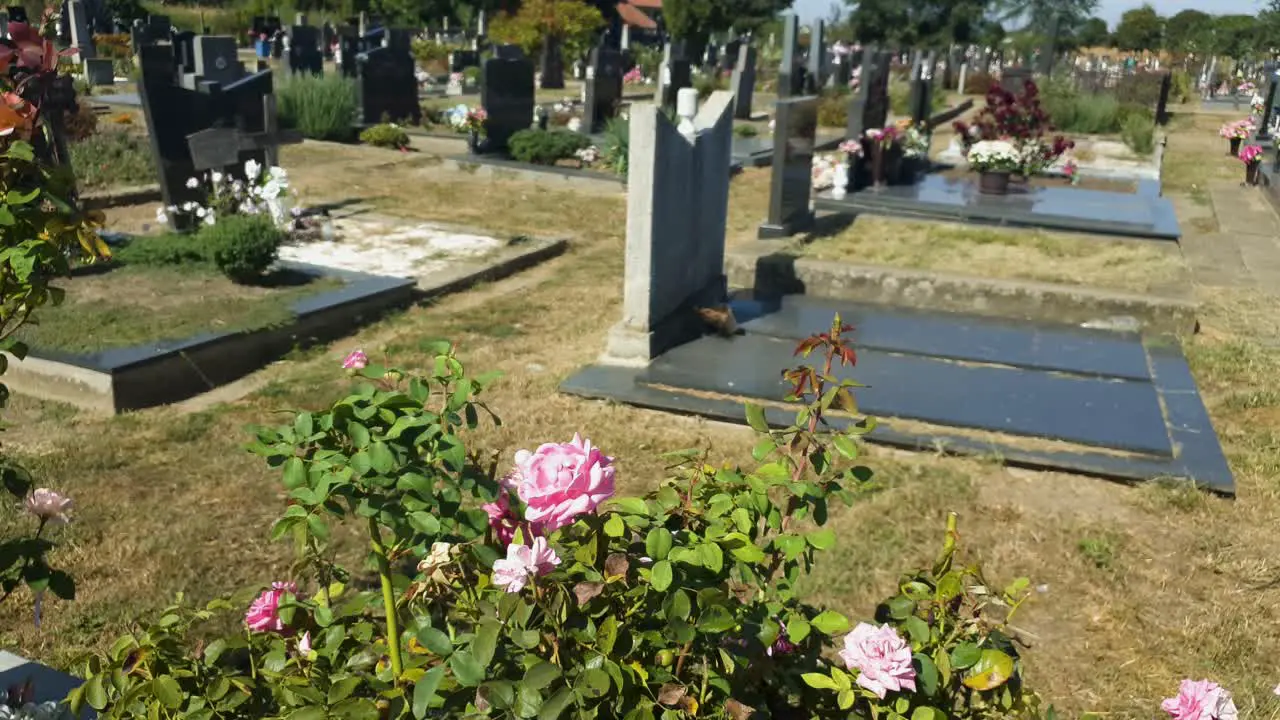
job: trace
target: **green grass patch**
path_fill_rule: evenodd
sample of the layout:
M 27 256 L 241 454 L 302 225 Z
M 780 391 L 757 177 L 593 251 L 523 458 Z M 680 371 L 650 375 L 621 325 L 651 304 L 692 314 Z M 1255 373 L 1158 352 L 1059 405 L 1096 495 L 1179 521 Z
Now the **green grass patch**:
M 156 182 L 157 174 L 145 137 L 118 130 L 104 130 L 89 136 L 83 140 L 71 143 L 69 147 L 72 165 L 80 190 L 86 190 L 139 185 Z
M 67 292 L 64 304 L 42 308 L 35 314 L 39 322 L 20 329 L 18 337 L 35 349 L 83 354 L 151 342 L 182 340 L 203 333 L 253 330 L 289 323 L 294 319 L 293 304 L 301 298 L 341 286 L 341 280 L 315 277 L 291 271 L 278 271 L 264 276 L 260 283 L 249 286 L 232 282 L 209 263 L 182 265 L 120 265 L 105 272 L 79 275 L 57 283 Z
M 280 83 L 276 91 L 281 124 L 286 127 L 295 128 L 308 138 L 320 140 L 345 141 L 354 137 L 357 108 L 355 81 L 335 73 L 320 77 L 307 74 L 296 75 Z

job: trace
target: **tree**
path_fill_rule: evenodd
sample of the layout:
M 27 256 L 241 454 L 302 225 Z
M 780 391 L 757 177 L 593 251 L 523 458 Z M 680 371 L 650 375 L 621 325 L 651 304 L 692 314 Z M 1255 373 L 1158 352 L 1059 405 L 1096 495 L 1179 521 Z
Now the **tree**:
M 980 33 L 991 0 L 856 0 L 856 7 L 849 16 L 857 37 L 861 42 L 918 47 L 941 47 L 951 43 L 969 43 Z
M 699 57 L 711 34 L 732 29 L 741 33 L 758 31 L 761 27 L 775 20 L 778 14 L 790 8 L 794 0 L 664 0 L 662 11 L 663 19 L 667 32 L 674 38 L 683 42 L 690 57 Z
M 575 56 L 584 52 L 590 45 L 597 31 L 604 26 L 605 20 L 598 9 L 579 0 L 524 0 L 516 14 L 501 14 L 490 24 L 489 35 L 498 42 L 519 45 L 529 55 L 535 54 L 547 38 L 554 37 L 562 42 L 566 55 Z
M 1101 47 L 1110 45 L 1111 38 L 1106 21 L 1096 16 L 1085 19 L 1075 37 L 1078 47 Z
M 1256 17 L 1248 15 L 1226 15 L 1213 18 L 1213 40 L 1209 52 L 1227 56 L 1238 60 L 1253 57 L 1263 45 L 1263 39 L 1259 33 L 1259 24 Z
M 1214 24 L 1213 17 L 1199 10 L 1190 9 L 1179 12 L 1167 20 L 1165 26 L 1165 47 L 1171 51 L 1183 53 L 1196 53 L 1205 51 L 1211 43 Z
M 1163 44 L 1164 21 L 1149 4 L 1145 4 L 1140 7 L 1129 10 L 1123 13 L 1114 35 L 1115 44 L 1118 49 L 1132 51 L 1152 51 L 1160 49 Z
M 993 11 L 996 18 L 1005 24 L 1019 22 L 1025 24 L 1023 29 L 1046 35 L 1056 30 L 1060 33 L 1067 33 L 1078 27 L 1097 11 L 1099 0 L 993 0 Z

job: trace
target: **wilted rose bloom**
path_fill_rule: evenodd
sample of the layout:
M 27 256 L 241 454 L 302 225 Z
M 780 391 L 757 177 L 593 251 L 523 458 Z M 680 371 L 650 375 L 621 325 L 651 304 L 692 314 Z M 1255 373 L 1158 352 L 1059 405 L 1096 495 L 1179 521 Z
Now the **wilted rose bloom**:
M 368 364 L 368 357 L 362 350 L 357 349 L 347 355 L 342 364 L 343 369 L 354 370 L 364 369 Z
M 70 519 L 68 514 L 73 507 L 73 501 L 57 492 L 46 488 L 37 488 L 26 499 L 24 504 L 26 510 L 45 522 L 60 524 L 68 523 Z
M 766 654 L 769 656 L 790 654 L 796 650 L 797 646 L 789 640 L 785 624 L 780 622 L 780 629 L 778 635 L 772 645 L 766 650 Z
M 419 563 L 418 568 L 420 571 L 430 574 L 435 570 L 448 564 L 450 560 L 450 555 L 452 548 L 451 543 L 438 541 L 433 543 L 429 555 Z
M 503 588 L 508 592 L 520 592 L 531 579 L 550 573 L 561 561 L 557 554 L 550 548 L 545 537 L 535 537 L 531 545 L 522 545 L 512 544 L 507 546 L 507 557 L 494 562 L 492 580 L 495 586 Z
M 290 582 L 274 582 L 271 589 L 265 591 L 252 603 L 245 616 L 245 621 L 250 630 L 261 632 L 267 631 L 282 632 L 285 628 L 284 622 L 279 616 L 278 612 L 280 603 L 286 593 L 293 594 L 297 592 L 297 584 Z
M 1177 697 L 1164 700 L 1160 707 L 1175 720 L 1237 720 L 1238 712 L 1229 692 L 1214 682 L 1208 680 L 1194 681 L 1185 678 L 1181 683 Z
M 545 531 L 550 532 L 570 524 L 577 516 L 594 511 L 596 507 L 614 494 L 615 470 L 612 459 L 575 433 L 572 441 L 565 443 L 545 443 L 533 451 L 521 450 L 516 453 L 515 461 L 519 474 L 517 489 L 518 497 L 526 504 L 525 519 L 542 526 Z
M 866 623 L 860 623 L 845 638 L 845 648 L 838 653 L 848 669 L 859 671 L 856 683 L 884 699 L 888 691 L 915 690 L 915 671 L 912 665 L 912 654 L 910 646 L 893 628 L 886 624 L 878 628 Z

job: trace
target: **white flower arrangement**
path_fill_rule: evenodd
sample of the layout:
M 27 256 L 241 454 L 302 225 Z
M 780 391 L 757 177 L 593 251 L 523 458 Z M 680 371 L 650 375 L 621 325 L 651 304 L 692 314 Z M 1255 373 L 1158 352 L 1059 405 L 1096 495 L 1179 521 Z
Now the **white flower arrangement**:
M 585 165 L 589 166 L 598 162 L 600 155 L 600 149 L 593 145 L 586 148 L 575 151 L 575 157 Z
M 582 122 L 580 118 L 574 117 L 569 120 L 566 127 L 569 131 L 574 133 L 581 132 L 582 128 Z
M 903 131 L 900 137 L 900 143 L 902 147 L 904 157 L 911 158 L 917 158 L 926 156 L 929 148 L 929 136 L 914 125 L 909 125 Z
M 840 153 L 814 154 L 812 162 L 812 188 L 816 191 L 824 190 L 832 187 L 835 183 L 837 168 L 843 165 L 844 159 Z
M 1020 153 L 1013 143 L 1005 140 L 984 140 L 976 143 L 969 149 L 966 158 L 971 169 L 980 172 L 1011 172 L 1018 169 L 1021 165 Z
M 157 209 L 156 216 L 158 222 L 167 223 L 171 217 L 184 218 L 187 226 L 196 224 L 215 225 L 218 217 L 235 214 L 267 214 L 278 227 L 283 227 L 292 219 L 288 204 L 290 186 L 286 170 L 279 167 L 270 167 L 264 174 L 262 165 L 251 158 L 244 165 L 245 180 L 233 179 L 220 171 L 213 171 L 202 177 L 189 178 L 185 187 L 193 190 L 207 186 L 208 194 L 205 204 L 192 201 Z

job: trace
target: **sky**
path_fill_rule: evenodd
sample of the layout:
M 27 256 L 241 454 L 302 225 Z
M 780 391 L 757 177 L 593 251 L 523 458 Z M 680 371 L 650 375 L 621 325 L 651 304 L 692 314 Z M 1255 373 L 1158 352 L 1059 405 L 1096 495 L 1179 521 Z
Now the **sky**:
M 1213 14 L 1256 13 L 1262 5 L 1262 0 L 1148 0 L 1148 4 L 1152 5 L 1161 15 L 1172 15 L 1184 9 L 1196 9 Z M 833 3 L 839 2 L 843 6 L 847 4 L 842 0 L 796 0 L 794 6 L 803 21 L 827 16 Z M 1142 0 L 1101 0 L 1098 14 L 1106 20 L 1113 29 L 1123 11 L 1142 5 Z

